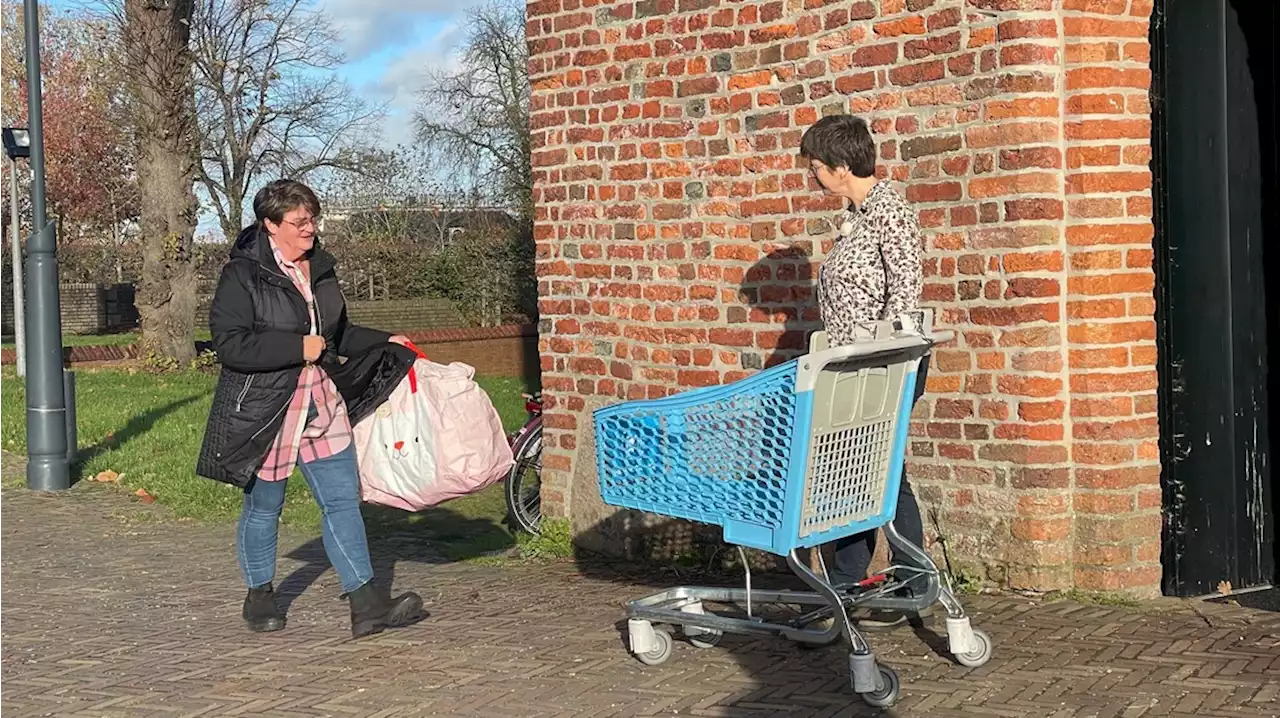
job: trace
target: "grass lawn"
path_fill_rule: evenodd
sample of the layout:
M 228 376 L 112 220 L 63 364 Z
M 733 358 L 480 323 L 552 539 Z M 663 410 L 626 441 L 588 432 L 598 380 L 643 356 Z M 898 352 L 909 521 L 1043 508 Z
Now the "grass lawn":
M 121 475 L 120 483 L 131 493 L 143 488 L 179 517 L 228 521 L 238 516 L 242 493 L 239 489 L 195 476 L 194 469 L 216 378 L 213 374 L 194 372 L 155 374 L 115 369 L 77 369 L 78 476 L 88 480 L 108 469 Z M 502 483 L 419 514 L 366 505 L 364 511 L 371 534 L 393 533 L 411 529 L 416 535 L 428 535 L 451 559 L 465 559 L 513 546 L 516 542 L 504 523 L 506 512 Z M 9 366 L 0 375 L 0 446 L 10 454 L 26 453 L 25 388 Z M 513 431 L 525 421 L 522 379 L 504 377 L 476 377 L 489 394 L 507 429 Z M 300 474 L 290 481 L 283 520 L 288 526 L 318 531 L 320 512 Z
M 121 333 L 117 334 L 95 335 L 85 335 L 63 334 L 63 346 L 73 347 L 78 346 L 124 346 L 136 343 L 139 337 L 136 333 Z M 13 337 L 6 335 L 5 340 L 0 345 L 3 349 L 11 349 L 16 347 Z

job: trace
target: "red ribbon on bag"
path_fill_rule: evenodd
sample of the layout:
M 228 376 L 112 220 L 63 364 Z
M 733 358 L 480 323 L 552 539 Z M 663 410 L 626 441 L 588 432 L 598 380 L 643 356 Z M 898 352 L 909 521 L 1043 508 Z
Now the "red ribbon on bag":
M 410 385 L 411 393 L 417 394 L 417 381 L 416 372 L 411 364 L 408 374 L 408 378 Z M 406 340 L 404 346 L 415 352 L 420 359 L 427 360 L 427 355 L 413 343 Z

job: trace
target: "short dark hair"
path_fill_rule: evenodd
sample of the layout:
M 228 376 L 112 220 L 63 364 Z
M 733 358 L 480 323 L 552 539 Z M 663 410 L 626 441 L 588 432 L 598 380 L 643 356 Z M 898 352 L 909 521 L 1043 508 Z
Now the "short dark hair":
M 860 117 L 849 115 L 831 115 L 821 119 L 807 129 L 801 139 L 800 156 L 807 160 L 817 160 L 831 168 L 846 167 L 856 176 L 866 178 L 874 175 L 876 166 L 876 148 L 866 121 Z
M 254 212 L 259 225 L 268 219 L 277 224 L 283 221 L 284 214 L 300 207 L 304 207 L 310 211 L 315 218 L 321 215 L 321 203 L 313 190 L 303 183 L 293 180 L 282 179 L 271 182 L 257 192 L 253 202 Z

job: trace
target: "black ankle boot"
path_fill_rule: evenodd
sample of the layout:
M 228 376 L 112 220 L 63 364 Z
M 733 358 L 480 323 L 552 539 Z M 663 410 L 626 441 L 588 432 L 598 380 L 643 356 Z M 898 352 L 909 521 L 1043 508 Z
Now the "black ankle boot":
M 423 603 L 421 597 L 414 593 L 408 592 L 394 598 L 390 597 L 389 589 L 380 589 L 371 581 L 348 594 L 351 610 L 351 622 L 353 638 L 357 638 L 378 633 L 389 627 L 393 628 L 409 625 L 423 618 Z
M 286 619 L 276 603 L 272 585 L 269 583 L 263 586 L 249 589 L 245 599 L 242 614 L 247 626 L 251 631 L 260 632 L 268 632 L 282 630 L 285 626 Z

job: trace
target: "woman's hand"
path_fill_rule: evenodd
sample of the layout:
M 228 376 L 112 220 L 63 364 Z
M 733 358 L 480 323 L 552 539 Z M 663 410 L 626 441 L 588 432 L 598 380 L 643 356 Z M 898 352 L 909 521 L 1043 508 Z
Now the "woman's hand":
M 412 342 L 405 335 L 394 335 L 389 338 L 389 342 L 405 347 L 414 351 L 419 359 L 427 360 L 427 355 L 420 349 L 412 344 Z
M 303 348 L 304 360 L 312 364 L 317 361 L 326 347 L 326 342 L 324 337 L 319 335 L 308 335 L 303 337 Z

